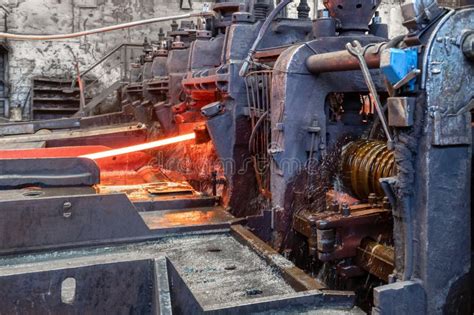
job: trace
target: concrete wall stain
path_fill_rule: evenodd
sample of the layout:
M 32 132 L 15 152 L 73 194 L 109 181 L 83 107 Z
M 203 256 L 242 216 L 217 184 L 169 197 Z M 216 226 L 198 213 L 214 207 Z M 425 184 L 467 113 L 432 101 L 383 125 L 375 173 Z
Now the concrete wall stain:
M 4 0 L 5 4 L 11 12 L 7 19 L 7 30 L 12 33 L 27 34 L 53 34 L 73 32 L 160 16 L 175 15 L 189 12 L 179 10 L 179 0 L 23 0 Z M 109 51 L 123 42 L 142 43 L 145 36 L 150 40 L 156 40 L 159 28 L 169 29 L 169 23 L 161 23 L 80 38 L 58 41 L 43 41 L 39 42 L 10 40 L 8 44 L 11 48 L 9 59 L 10 93 L 10 101 L 13 106 L 28 103 L 26 99 L 31 88 L 31 77 L 36 76 L 72 77 L 76 75 L 75 70 L 75 61 L 79 62 L 80 68 L 85 69 L 98 60 Z M 120 61 L 120 56 L 118 55 L 96 69 L 92 74 L 103 87 L 117 80 L 120 75 L 117 65 Z M 401 18 L 398 0 L 384 0 L 380 10 L 384 22 L 399 25 Z M 203 4 L 211 1 L 199 0 L 193 0 L 195 11 L 199 11 Z M 389 33 L 393 36 L 403 31 L 402 27 L 392 27 Z M 290 6 L 290 16 L 296 16 L 296 8 L 298 1 Z M 314 8 L 314 1 L 309 1 L 310 6 Z M 318 8 L 324 7 L 319 3 Z M 134 60 L 133 54 L 130 61 Z

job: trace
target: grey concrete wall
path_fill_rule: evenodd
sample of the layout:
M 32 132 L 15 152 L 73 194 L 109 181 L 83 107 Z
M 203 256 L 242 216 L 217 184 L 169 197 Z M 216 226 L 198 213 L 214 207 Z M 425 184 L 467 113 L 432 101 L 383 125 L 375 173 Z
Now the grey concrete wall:
M 7 19 L 8 32 L 27 34 L 53 34 L 74 32 L 160 16 L 183 14 L 188 12 L 179 9 L 179 0 L 6 0 L 6 6 L 11 12 Z M 32 76 L 72 76 L 76 75 L 75 66 L 76 59 L 79 63 L 81 69 L 85 69 L 112 49 L 123 42 L 136 43 L 142 43 L 145 36 L 152 40 L 157 40 L 159 27 L 169 28 L 169 23 L 163 23 L 100 34 L 75 39 L 56 41 L 23 41 L 9 40 L 10 52 L 9 72 L 10 76 L 10 98 L 12 106 L 25 104 L 27 96 L 30 90 Z M 114 82 L 120 76 L 120 54 L 116 55 L 92 73 L 105 84 Z M 199 0 L 193 0 L 196 10 L 200 9 L 205 1 Z
M 74 32 L 143 19 L 161 16 L 181 14 L 188 12 L 179 9 L 179 0 L 3 0 L 3 4 L 10 12 L 7 21 L 7 30 L 12 33 L 31 34 L 53 34 Z M 60 41 L 23 41 L 9 40 L 10 52 L 9 66 L 10 88 L 10 102 L 12 106 L 28 104 L 27 97 L 31 88 L 31 77 L 36 76 L 75 76 L 75 61 L 79 62 L 80 68 L 85 69 L 99 59 L 111 49 L 124 42 L 141 43 L 146 35 L 151 40 L 157 39 L 159 27 L 164 27 L 168 30 L 169 23 L 164 23 L 93 35 L 87 37 Z M 103 85 L 110 84 L 120 77 L 120 58 L 118 54 L 102 66 L 96 69 L 93 74 Z M 396 0 L 385 0 L 381 8 L 382 18 L 393 25 L 398 24 L 399 18 L 399 8 Z M 213 1 L 193 0 L 195 11 L 201 10 L 203 3 Z M 312 9 L 316 5 L 322 9 L 322 0 L 309 0 Z M 290 15 L 296 16 L 297 0 L 290 8 Z M 391 27 L 391 35 L 400 33 L 400 27 Z

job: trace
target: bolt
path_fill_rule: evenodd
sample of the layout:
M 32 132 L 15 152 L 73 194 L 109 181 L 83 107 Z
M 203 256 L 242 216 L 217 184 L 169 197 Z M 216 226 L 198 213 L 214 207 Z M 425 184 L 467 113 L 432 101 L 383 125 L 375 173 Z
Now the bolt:
M 329 223 L 328 221 L 324 220 L 318 220 L 317 222 L 315 218 L 314 220 L 309 222 L 311 222 L 311 224 L 316 231 L 317 228 L 321 229 L 325 229 L 326 227 Z M 314 221 L 314 226 L 313 224 Z
M 472 61 L 474 60 L 474 33 L 472 33 L 467 36 L 464 39 L 462 43 L 462 50 L 464 54 L 466 57 L 467 58 Z
M 374 205 L 376 202 L 377 198 L 375 194 L 376 193 L 370 193 L 368 197 L 368 202 L 370 205 Z
M 72 207 L 72 203 L 67 201 L 65 203 L 64 201 L 63 208 L 63 215 L 66 219 L 67 218 L 71 217 L 72 214 L 71 211 L 69 211 Z
M 339 212 L 339 204 L 337 200 L 333 200 L 331 203 L 330 208 L 331 211 L 335 212 Z
M 342 206 L 341 212 L 342 216 L 347 217 L 351 215 L 351 210 L 348 204 L 347 203 L 343 203 Z
M 311 227 L 316 227 L 317 219 L 318 218 L 313 215 L 310 215 L 308 218 L 308 220 L 310 224 Z

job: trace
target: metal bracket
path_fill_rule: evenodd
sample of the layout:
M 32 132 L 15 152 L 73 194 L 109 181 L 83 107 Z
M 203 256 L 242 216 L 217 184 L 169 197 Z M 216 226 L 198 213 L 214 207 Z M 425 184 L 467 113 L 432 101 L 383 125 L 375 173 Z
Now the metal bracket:
M 399 81 L 394 85 L 393 86 L 394 89 L 399 89 L 407 84 L 412 80 L 418 76 L 420 73 L 421 75 L 421 70 L 417 69 L 414 69 L 407 74 Z
M 416 104 L 416 98 L 412 97 L 390 97 L 387 101 L 388 115 L 389 121 L 389 125 L 393 127 L 409 127 L 413 125 L 414 121 L 414 111 Z
M 191 10 L 193 9 L 193 5 L 192 0 L 187 0 L 188 4 L 188 7 L 185 7 L 184 4 L 184 0 L 180 0 L 180 9 L 183 10 Z

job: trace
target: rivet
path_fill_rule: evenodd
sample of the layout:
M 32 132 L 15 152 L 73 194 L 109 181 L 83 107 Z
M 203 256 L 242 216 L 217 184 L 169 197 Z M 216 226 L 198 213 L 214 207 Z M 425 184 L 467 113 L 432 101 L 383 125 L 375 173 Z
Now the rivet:
M 63 217 L 67 218 L 71 217 L 72 213 L 73 212 L 67 211 L 72 208 L 72 203 L 67 201 L 65 203 L 64 201 L 63 208 Z

